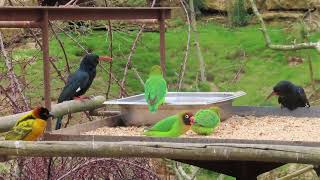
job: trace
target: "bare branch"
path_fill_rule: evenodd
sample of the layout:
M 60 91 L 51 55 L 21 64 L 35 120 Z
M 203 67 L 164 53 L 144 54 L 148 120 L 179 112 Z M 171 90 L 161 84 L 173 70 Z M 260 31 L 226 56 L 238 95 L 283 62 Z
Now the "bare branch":
M 12 106 L 16 112 L 19 112 L 20 110 L 19 106 L 17 105 L 16 100 L 15 100 L 9 95 L 4 87 L 0 85 L 0 89 L 9 100 Z
M 125 83 L 128 70 L 128 69 L 130 65 L 132 67 L 131 63 L 133 54 L 134 54 L 138 41 L 140 38 L 143 32 L 146 25 L 147 24 L 143 24 L 140 28 L 139 32 L 138 32 L 134 41 L 132 44 L 130 53 L 129 54 L 126 66 L 125 66 L 123 78 L 121 82 L 121 86 L 125 86 Z M 140 76 L 139 73 L 137 73 L 136 69 L 133 68 L 134 71 L 138 78 L 139 78 L 140 82 L 143 82 L 143 81 Z M 152 5 L 151 3 L 151 7 L 155 7 L 154 6 L 156 2 L 156 0 L 153 0 Z M 123 96 L 122 91 L 120 91 L 120 95 L 119 95 L 120 97 Z M 145 83 L 141 83 L 143 84 Z
M 124 86 L 125 84 L 125 82 L 127 75 L 129 67 L 130 65 L 131 67 L 131 63 L 133 54 L 135 51 L 137 43 L 141 36 L 145 26 L 145 24 L 143 24 L 140 29 L 131 47 L 131 48 L 128 58 L 124 71 L 123 80 L 122 78 L 121 85 Z M 120 96 L 122 96 L 122 92 L 120 90 Z
M 67 36 L 74 42 L 76 43 L 78 47 L 79 47 L 88 54 L 89 53 L 86 48 L 85 48 L 76 40 L 70 35 L 66 32 L 60 27 L 55 24 L 52 24 L 61 31 Z
M 267 31 L 267 29 L 262 17 L 257 8 L 257 7 L 253 1 L 254 0 L 249 0 L 250 2 L 254 13 L 257 17 L 260 22 L 261 26 L 261 31 L 262 31 L 266 42 L 266 46 L 271 49 L 276 50 L 289 51 L 293 50 L 310 49 L 316 49 L 320 54 L 320 41 L 316 42 L 301 43 L 297 44 L 287 45 L 280 45 L 272 44 L 271 38 L 270 37 Z
M 135 67 L 130 68 L 132 69 L 139 80 L 142 86 L 144 86 L 144 82 L 139 73 Z
M 11 84 L 12 92 L 14 92 L 14 96 L 16 91 L 15 88 L 17 88 L 18 92 L 22 99 L 24 103 L 24 106 L 26 110 L 30 110 L 30 106 L 29 106 L 27 98 L 24 95 L 22 91 L 22 86 L 13 70 L 13 67 L 9 57 L 6 51 L 4 46 L 2 37 L 2 33 L 0 31 L 0 45 L 1 51 L 4 57 L 6 65 L 8 69 L 8 74 L 11 81 Z
M 201 81 L 203 82 L 206 81 L 205 70 L 205 64 L 203 56 L 201 50 L 199 41 L 199 37 L 198 33 L 196 20 L 194 6 L 194 0 L 189 0 L 190 15 L 191 19 L 191 26 L 194 33 L 194 42 L 196 46 L 197 53 L 199 62 L 200 72 Z
M 112 58 L 113 56 L 113 50 L 112 52 L 113 46 L 112 48 L 113 44 L 112 43 L 113 39 L 112 32 L 112 27 L 111 22 L 112 21 L 108 20 L 108 27 L 105 28 L 108 30 L 109 46 L 110 57 Z M 109 74 L 108 85 L 106 95 L 106 99 L 108 99 L 109 93 L 111 88 L 112 82 L 112 76 L 111 78 L 112 74 L 111 75 L 112 71 L 112 61 L 110 61 L 109 66 Z
M 191 25 L 189 15 L 186 7 L 183 0 L 180 0 L 180 3 L 186 15 L 187 20 L 188 24 L 188 30 L 187 45 L 183 62 L 181 65 L 180 71 L 178 79 L 177 90 L 177 92 L 179 92 L 181 88 L 184 75 L 187 62 L 189 56 L 188 55 L 190 47 L 191 28 Z
M 113 73 L 106 69 L 100 64 L 99 65 L 102 69 L 108 73 L 112 74 L 111 75 L 111 78 L 116 82 L 125 95 L 128 96 L 128 93 L 127 93 L 125 88 L 121 85 L 120 81 L 117 79 L 116 78 L 113 74 Z
M 59 77 L 64 83 L 65 85 L 67 83 L 64 77 L 64 75 L 63 77 L 61 72 L 57 67 L 52 60 L 54 58 L 50 57 L 49 60 L 49 61 L 57 73 Z
M 53 28 L 52 24 L 53 23 L 49 22 L 49 25 L 52 31 L 60 46 L 63 52 L 65 58 L 67 70 L 68 74 L 70 74 L 70 67 L 66 52 L 63 44 L 59 37 Z

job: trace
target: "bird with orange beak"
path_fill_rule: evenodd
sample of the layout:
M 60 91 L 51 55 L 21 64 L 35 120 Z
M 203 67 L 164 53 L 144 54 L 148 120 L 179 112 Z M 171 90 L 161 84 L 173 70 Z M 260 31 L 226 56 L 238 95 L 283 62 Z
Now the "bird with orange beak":
M 288 110 L 293 110 L 299 107 L 310 107 L 310 105 L 305 93 L 304 89 L 302 87 L 294 85 L 294 84 L 289 81 L 286 81 L 284 80 L 279 82 L 273 87 L 273 91 L 266 99 L 272 98 L 270 97 L 274 96 L 278 96 L 278 103 L 281 104 L 281 108 L 283 108 L 284 107 L 290 109 Z
M 90 87 L 96 75 L 96 68 L 100 60 L 101 61 L 111 61 L 112 59 L 111 57 L 103 56 L 99 56 L 95 54 L 87 54 L 82 58 L 79 69 L 68 77 L 68 80 L 61 93 L 58 99 L 58 103 L 74 99 L 79 99 L 81 100 L 86 98 L 88 98 L 83 96 Z M 55 129 L 61 129 L 62 117 L 58 117 L 57 120 Z

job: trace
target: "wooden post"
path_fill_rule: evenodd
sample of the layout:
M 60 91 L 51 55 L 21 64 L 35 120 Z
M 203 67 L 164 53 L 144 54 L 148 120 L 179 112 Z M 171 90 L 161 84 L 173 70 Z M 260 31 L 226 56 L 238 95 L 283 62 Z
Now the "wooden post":
M 42 28 L 42 45 L 43 57 L 43 61 L 44 81 L 44 91 L 45 107 L 51 110 L 50 90 L 50 70 L 49 55 L 49 51 L 48 24 L 48 11 L 46 10 L 43 11 Z M 46 131 L 51 131 L 51 126 L 52 121 L 50 120 L 48 120 Z

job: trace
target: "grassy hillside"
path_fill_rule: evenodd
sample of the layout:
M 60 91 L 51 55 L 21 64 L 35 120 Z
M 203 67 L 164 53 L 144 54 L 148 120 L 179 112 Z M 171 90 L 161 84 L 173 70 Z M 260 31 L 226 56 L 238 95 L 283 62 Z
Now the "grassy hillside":
M 199 27 L 200 41 L 203 53 L 206 63 L 206 70 L 208 81 L 213 82 L 219 87 L 220 91 L 236 91 L 241 90 L 245 91 L 247 95 L 236 100 L 235 104 L 240 105 L 276 105 L 276 99 L 264 103 L 264 99 L 271 90 L 273 85 L 280 80 L 285 79 L 292 81 L 303 86 L 307 86 L 310 81 L 306 59 L 308 52 L 311 56 L 315 71 L 315 77 L 319 78 L 320 72 L 315 70 L 320 66 L 319 57 L 315 50 L 306 50 L 294 52 L 288 52 L 274 51 L 266 48 L 264 44 L 264 40 L 258 26 L 251 26 L 235 29 L 229 29 L 213 23 L 201 23 Z M 175 28 L 169 28 L 166 34 L 167 64 L 167 79 L 171 91 L 175 91 L 175 87 L 180 66 L 183 59 L 187 36 L 187 27 L 179 27 Z M 143 34 L 132 60 L 134 65 L 141 74 L 143 79 L 146 79 L 150 67 L 154 64 L 159 64 L 159 37 L 158 33 L 150 33 Z M 113 70 L 118 79 L 122 79 L 123 73 L 123 69 L 127 61 L 127 57 L 130 51 L 131 44 L 135 37 L 136 32 L 126 33 L 116 31 L 113 35 L 113 47 L 114 61 Z M 83 35 L 74 35 L 83 46 L 99 54 L 108 54 L 106 32 L 98 31 Z M 39 59 L 29 66 L 27 66 L 27 80 L 31 81 L 34 88 L 30 88 L 27 93 L 35 101 L 42 96 L 42 63 Z M 196 86 L 195 82 L 199 64 L 192 44 L 191 54 L 188 62 L 183 89 L 185 91 L 194 91 Z M 80 58 L 85 53 L 75 43 L 63 34 L 59 35 L 65 46 L 68 57 L 73 71 L 77 68 Z M 269 27 L 269 32 L 274 43 L 290 43 L 294 38 L 293 33 L 284 28 L 275 26 L 276 27 Z M 91 89 L 87 94 L 103 94 L 106 92 L 108 75 L 99 68 L 97 77 Z M 63 53 L 56 40 L 52 40 L 50 44 L 50 56 L 57 57 L 55 63 L 64 75 L 65 67 L 65 63 Z M 143 88 L 131 70 L 129 72 L 127 83 L 127 90 L 132 94 L 143 92 Z M 27 48 L 19 48 L 13 52 L 15 57 L 21 60 L 34 54 L 41 58 L 41 53 L 33 49 Z M 55 100 L 63 83 L 52 70 L 52 84 L 53 100 Z M 291 56 L 300 56 L 305 59 L 304 63 L 294 66 L 288 65 L 287 59 Z M 112 88 L 113 97 L 118 97 L 118 87 L 114 84 Z M 320 33 L 312 35 L 311 39 L 315 40 L 320 38 Z M 239 74 L 238 78 L 234 78 L 242 65 L 243 69 Z M 103 63 L 104 67 L 108 68 L 108 63 Z

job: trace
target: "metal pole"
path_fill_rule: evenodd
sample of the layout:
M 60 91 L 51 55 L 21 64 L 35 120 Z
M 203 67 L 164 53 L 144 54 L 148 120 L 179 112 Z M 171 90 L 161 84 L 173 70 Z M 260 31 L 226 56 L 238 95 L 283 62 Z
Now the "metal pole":
M 42 42 L 43 60 L 44 79 L 44 93 L 45 107 L 49 109 L 50 110 L 51 109 L 50 90 L 50 69 L 49 56 L 49 52 L 48 27 L 48 11 L 46 10 L 43 11 L 42 28 Z M 51 131 L 51 120 L 49 120 L 47 124 L 47 128 L 46 129 L 47 131 Z
M 165 15 L 163 10 L 160 10 L 159 26 L 160 28 L 160 62 L 163 73 L 164 78 L 166 75 L 166 67 L 165 50 Z

